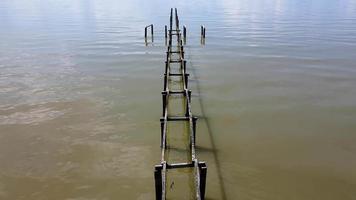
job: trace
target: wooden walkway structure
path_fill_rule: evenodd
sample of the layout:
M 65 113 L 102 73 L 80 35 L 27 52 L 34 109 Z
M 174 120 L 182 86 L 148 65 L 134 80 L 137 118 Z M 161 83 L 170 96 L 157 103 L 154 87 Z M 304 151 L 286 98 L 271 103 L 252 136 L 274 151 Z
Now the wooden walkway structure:
M 161 160 L 160 164 L 155 166 L 154 176 L 155 182 L 156 200 L 165 200 L 167 192 L 167 171 L 182 168 L 191 168 L 194 174 L 193 183 L 186 183 L 194 186 L 194 199 L 199 200 L 205 200 L 205 191 L 207 171 L 207 167 L 205 162 L 200 162 L 197 157 L 196 152 L 196 125 L 197 117 L 193 116 L 191 108 L 191 92 L 188 88 L 189 75 L 186 69 L 186 61 L 184 58 L 184 46 L 186 38 L 186 27 L 183 25 L 183 34 L 180 29 L 177 9 L 175 7 L 174 20 L 173 19 L 173 7 L 170 12 L 170 25 L 168 31 L 166 25 L 165 30 L 165 36 L 168 41 L 166 56 L 164 76 L 164 85 L 162 93 L 163 107 L 162 116 L 160 120 L 161 126 Z M 189 153 L 189 158 L 188 162 L 182 163 L 168 163 L 167 158 L 167 151 L 170 147 L 167 144 L 168 123 L 173 121 L 186 121 L 188 126 L 189 142 L 189 148 L 185 150 Z M 183 98 L 185 108 L 182 116 L 169 116 L 168 107 L 171 95 L 177 96 L 178 95 Z M 179 78 L 183 88 L 180 90 L 172 90 L 170 86 L 170 79 L 174 77 Z M 147 26 L 145 32 L 145 39 L 147 36 Z M 179 72 L 173 72 L 174 67 Z M 152 31 L 154 25 L 150 25 Z M 205 37 L 205 27 L 204 29 L 204 39 Z M 175 26 L 173 26 L 173 20 L 174 22 Z

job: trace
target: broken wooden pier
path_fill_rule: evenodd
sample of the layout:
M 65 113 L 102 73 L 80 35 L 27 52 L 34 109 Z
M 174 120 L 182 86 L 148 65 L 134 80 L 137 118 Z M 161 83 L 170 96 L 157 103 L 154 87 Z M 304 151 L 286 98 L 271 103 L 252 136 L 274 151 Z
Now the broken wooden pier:
M 194 178 L 192 178 L 193 183 L 185 183 L 188 185 L 194 185 L 194 199 L 201 200 L 205 200 L 205 194 L 207 171 L 207 167 L 205 162 L 200 162 L 197 157 L 196 152 L 196 127 L 197 117 L 193 116 L 191 106 L 191 90 L 188 89 L 189 75 L 187 72 L 187 62 L 184 55 L 184 45 L 186 41 L 186 27 L 183 25 L 183 34 L 180 29 L 180 22 L 178 16 L 177 10 L 176 8 L 173 16 L 173 7 L 170 12 L 170 24 L 169 29 L 165 25 L 165 36 L 168 41 L 166 56 L 162 97 L 162 116 L 160 120 L 161 126 L 161 160 L 160 164 L 156 165 L 154 173 L 156 197 L 157 200 L 165 200 L 167 192 L 167 172 L 171 170 L 186 168 L 192 169 Z M 167 152 L 170 148 L 170 146 L 166 144 L 169 136 L 167 125 L 175 121 L 183 121 L 187 122 L 188 138 L 187 138 L 189 146 L 186 150 L 189 157 L 188 161 L 184 163 L 168 163 L 167 158 Z M 181 96 L 184 102 L 182 116 L 170 116 L 168 106 L 169 105 L 171 96 Z M 171 78 L 179 78 L 182 87 L 179 90 L 170 88 Z M 153 39 L 153 25 L 145 27 L 145 40 L 147 37 L 147 28 L 151 27 L 152 32 L 151 33 Z M 205 38 L 205 27 L 202 27 L 201 35 Z

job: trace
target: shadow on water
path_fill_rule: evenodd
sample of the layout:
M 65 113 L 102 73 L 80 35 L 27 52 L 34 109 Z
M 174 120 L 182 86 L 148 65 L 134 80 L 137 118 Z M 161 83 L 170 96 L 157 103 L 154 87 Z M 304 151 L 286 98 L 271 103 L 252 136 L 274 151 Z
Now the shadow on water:
M 213 132 L 210 123 L 209 119 L 206 115 L 202 97 L 201 94 L 201 90 L 199 81 L 196 70 L 193 64 L 193 63 L 190 58 L 188 62 L 191 67 L 189 69 L 191 70 L 193 77 L 191 77 L 193 82 L 195 83 L 197 90 L 197 97 L 201 111 L 201 116 L 199 116 L 199 119 L 203 119 L 206 124 L 208 132 L 208 133 L 211 143 L 212 148 L 209 151 L 213 153 L 214 161 L 216 164 L 217 171 L 217 175 L 219 180 L 219 184 L 221 192 L 221 198 L 222 200 L 226 200 L 227 199 L 226 194 L 224 183 L 222 175 L 222 172 L 216 146 Z M 187 56 L 191 57 L 191 56 L 190 52 Z M 199 151 L 201 148 L 198 147 Z

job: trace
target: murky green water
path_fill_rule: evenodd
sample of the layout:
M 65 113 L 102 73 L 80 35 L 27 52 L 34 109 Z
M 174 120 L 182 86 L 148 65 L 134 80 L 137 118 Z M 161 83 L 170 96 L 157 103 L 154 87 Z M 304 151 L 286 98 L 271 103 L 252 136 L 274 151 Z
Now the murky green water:
M 198 125 L 198 157 L 208 163 L 207 198 L 215 199 L 317 200 L 349 200 L 356 198 L 356 25 L 356 0 L 249 0 L 196 1 L 80 0 L 1 0 L 0 5 L 0 200 L 62 200 L 154 199 L 153 166 L 160 161 L 159 136 L 159 123 L 165 52 L 163 26 L 168 23 L 169 7 L 179 8 L 181 21 L 188 26 L 187 57 L 192 80 L 190 84 L 193 92 L 193 110 L 200 118 Z M 146 47 L 143 38 L 143 27 L 151 23 L 155 24 L 155 43 Z M 207 26 L 206 46 L 199 45 L 199 24 Z M 173 187 L 184 196 L 189 196 L 186 192 Z

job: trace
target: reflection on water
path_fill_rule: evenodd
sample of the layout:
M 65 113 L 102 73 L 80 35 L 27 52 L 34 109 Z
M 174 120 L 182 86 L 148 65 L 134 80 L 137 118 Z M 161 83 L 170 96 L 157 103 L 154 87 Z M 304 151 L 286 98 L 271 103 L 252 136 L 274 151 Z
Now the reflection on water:
M 297 0 L 269 0 L 175 1 L 77 0 L 73 1 L 3 0 L 0 6 L 0 199 L 154 199 L 153 167 L 159 160 L 159 128 L 161 77 L 164 65 L 164 26 L 168 21 L 169 7 L 176 7 L 180 10 L 181 20 L 188 28 L 187 52 L 188 66 L 191 70 L 194 112 L 202 118 L 198 123 L 198 155 L 209 164 L 207 197 L 213 199 L 242 199 L 351 199 L 355 198 L 356 172 L 356 124 L 356 73 L 354 53 L 356 49 L 356 1 L 352 0 Z M 143 38 L 143 27 L 155 23 L 155 43 L 146 47 Z M 206 46 L 200 46 L 199 35 L 201 23 L 207 27 Z

